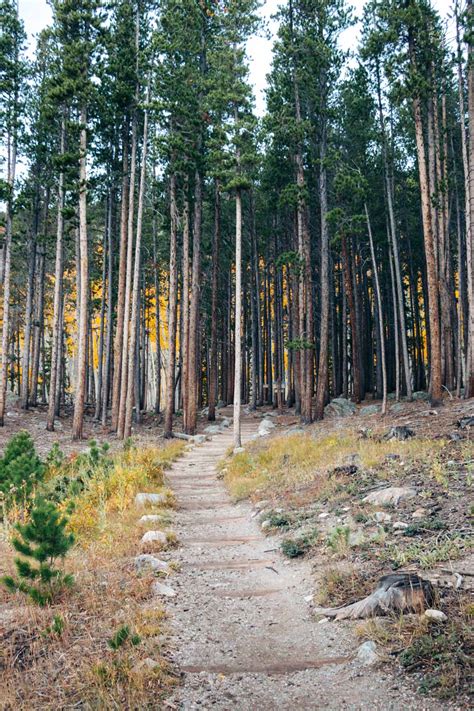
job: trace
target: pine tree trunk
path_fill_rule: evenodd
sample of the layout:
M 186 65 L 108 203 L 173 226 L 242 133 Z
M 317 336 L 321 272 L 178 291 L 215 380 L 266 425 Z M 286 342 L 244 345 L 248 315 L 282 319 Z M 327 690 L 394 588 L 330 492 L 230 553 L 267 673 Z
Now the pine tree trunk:
M 364 205 L 365 210 L 370 249 L 373 268 L 373 274 L 375 290 L 375 296 L 377 304 L 378 321 L 382 378 L 382 415 L 385 415 L 387 410 L 387 374 L 386 363 L 385 344 L 383 324 L 382 302 L 378 271 L 375 252 L 371 224 L 367 204 Z
M 123 154 L 121 204 L 120 237 L 118 279 L 116 328 L 114 344 L 114 359 L 111 416 L 111 429 L 116 432 L 118 425 L 120 398 L 120 391 L 122 368 L 122 351 L 125 313 L 125 291 L 127 256 L 128 232 L 128 224 L 127 215 L 129 199 L 128 151 L 127 126 L 123 142 Z
M 235 275 L 235 347 L 234 356 L 235 360 L 234 383 L 233 419 L 234 437 L 234 449 L 241 448 L 241 390 L 242 368 L 242 256 L 242 200 L 240 188 L 237 188 L 235 197 L 236 215 L 236 222 L 235 233 L 236 237 L 235 254 L 235 266 L 236 270 Z
M 166 405 L 164 427 L 164 435 L 166 439 L 172 437 L 173 425 L 175 383 L 176 339 L 177 303 L 177 226 L 178 219 L 177 215 L 176 192 L 176 175 L 172 172 L 170 180 L 170 220 L 171 224 L 170 235 L 169 287 L 168 304 L 168 364 L 166 378 Z
M 327 388 L 328 366 L 329 322 L 329 234 L 327 220 L 327 198 L 326 149 L 327 138 L 325 126 L 321 138 L 320 155 L 320 168 L 319 179 L 321 222 L 321 256 L 320 279 L 320 295 L 321 299 L 320 314 L 320 344 L 318 370 L 318 380 L 315 410 L 315 420 L 323 419 L 325 401 Z
M 474 396 L 474 44 L 471 37 L 468 47 L 468 104 L 469 138 L 469 230 L 466 235 L 467 277 L 468 302 L 469 306 L 468 343 L 466 362 L 465 391 L 464 396 L 468 398 Z M 467 4 L 468 10 L 468 17 L 472 28 L 472 21 L 474 17 L 474 6 L 472 0 L 468 0 Z
M 214 228 L 212 250 L 211 302 L 211 336 L 209 361 L 209 387 L 208 410 L 208 421 L 215 421 L 215 414 L 217 398 L 218 382 L 217 339 L 218 327 L 218 300 L 219 278 L 219 262 L 220 240 L 221 225 L 220 204 L 220 187 L 219 180 L 216 179 L 215 183 L 214 204 Z
M 424 142 L 420 100 L 416 95 L 413 102 L 420 181 L 424 238 L 427 274 L 429 306 L 428 311 L 429 317 L 431 344 L 430 371 L 430 392 L 432 405 L 439 403 L 442 399 L 441 372 L 441 356 L 438 279 L 436 265 L 429 191 Z
M 87 118 L 86 108 L 82 106 L 80 114 L 80 147 L 79 170 L 79 234 L 80 256 L 80 270 L 81 284 L 78 296 L 80 304 L 80 316 L 78 330 L 78 359 L 77 376 L 72 433 L 73 440 L 82 440 L 86 385 L 87 359 L 88 302 L 89 291 L 88 270 L 88 246 L 87 223 L 87 132 L 86 128 Z
M 124 426 L 124 438 L 131 437 L 134 396 L 136 351 L 138 342 L 137 333 L 137 325 L 139 317 L 140 274 L 141 256 L 141 247 L 146 180 L 146 167 L 148 140 L 148 111 L 145 109 L 144 118 L 142 159 L 138 202 L 134 267 L 132 291 L 131 323 L 128 356 L 128 368 L 125 421 Z M 140 408 L 140 403 L 137 398 L 136 403 L 137 413 Z
M 198 370 L 200 363 L 198 348 L 200 321 L 199 315 L 200 295 L 200 278 L 202 215 L 202 196 L 203 180 L 200 170 L 195 171 L 195 193 L 193 239 L 192 281 L 191 289 L 189 344 L 188 405 L 186 428 L 187 434 L 195 434 L 197 419 Z
M 63 270 L 64 248 L 63 244 L 64 234 L 64 217 L 65 179 L 64 170 L 61 169 L 59 174 L 58 193 L 57 220 L 56 245 L 55 274 L 53 305 L 52 343 L 51 358 L 51 369 L 47 425 L 47 431 L 54 431 L 54 423 L 56 411 L 58 404 L 56 398 L 60 373 L 62 333 L 63 328 L 62 319 L 63 281 Z M 65 152 L 66 126 L 66 116 L 63 110 L 61 125 L 60 154 L 62 157 Z

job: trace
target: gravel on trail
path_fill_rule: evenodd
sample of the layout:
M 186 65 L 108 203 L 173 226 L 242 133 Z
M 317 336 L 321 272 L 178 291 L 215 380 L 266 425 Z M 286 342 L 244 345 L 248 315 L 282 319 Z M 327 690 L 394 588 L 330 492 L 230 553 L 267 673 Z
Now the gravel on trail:
M 177 508 L 173 526 L 179 541 L 179 548 L 168 553 L 169 559 L 178 562 L 179 571 L 168 579 L 177 595 L 164 601 L 171 618 L 171 658 L 182 676 L 182 682 L 167 703 L 167 708 L 190 709 L 287 710 L 305 709 L 438 710 L 448 706 L 416 695 L 411 686 L 388 665 L 366 668 L 356 656 L 359 643 L 349 623 L 317 623 L 307 600 L 313 590 L 311 566 L 306 560 L 287 561 L 275 547 L 275 541 L 264 536 L 247 503 L 232 504 L 222 481 L 217 476 L 217 464 L 232 445 L 232 430 L 227 430 L 202 444 L 189 449 L 167 472 L 167 479 L 176 496 Z M 244 446 L 257 431 L 258 421 L 244 417 L 242 428 Z

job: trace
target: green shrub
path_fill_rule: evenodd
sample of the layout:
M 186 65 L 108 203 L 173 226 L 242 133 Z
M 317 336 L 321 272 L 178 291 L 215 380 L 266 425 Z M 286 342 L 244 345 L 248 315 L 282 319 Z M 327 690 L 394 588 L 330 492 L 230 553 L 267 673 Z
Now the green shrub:
M 115 651 L 122 647 L 128 640 L 134 646 L 136 646 L 142 641 L 139 635 L 135 633 L 132 633 L 128 625 L 123 625 L 125 626 L 120 627 L 110 640 L 107 642 L 110 648 Z
M 8 442 L 3 456 L 0 460 L 0 490 L 5 496 L 14 498 L 16 500 L 30 496 L 34 487 L 43 479 L 45 468 L 35 450 L 33 441 L 29 433 L 23 431 L 14 435 Z
M 52 602 L 57 594 L 73 584 L 73 578 L 55 566 L 58 559 L 63 559 L 74 543 L 74 536 L 65 532 L 67 520 L 56 508 L 54 504 L 43 499 L 38 499 L 31 511 L 29 523 L 23 524 L 17 524 L 16 529 L 20 535 L 13 538 L 12 543 L 16 551 L 24 557 L 15 559 L 18 579 L 8 576 L 2 578 L 3 584 L 12 592 L 20 591 L 30 597 L 33 601 L 42 606 Z
M 284 555 L 289 558 L 296 558 L 305 555 L 316 542 L 318 537 L 317 531 L 312 531 L 297 537 L 284 539 L 281 544 L 281 550 Z

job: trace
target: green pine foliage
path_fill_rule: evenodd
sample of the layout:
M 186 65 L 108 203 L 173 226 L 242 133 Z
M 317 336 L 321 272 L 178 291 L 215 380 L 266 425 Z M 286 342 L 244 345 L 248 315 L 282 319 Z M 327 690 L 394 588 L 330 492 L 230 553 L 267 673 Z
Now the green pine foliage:
M 4 576 L 2 582 L 10 592 L 22 592 L 37 604 L 42 606 L 52 603 L 58 594 L 66 588 L 73 585 L 73 575 L 65 574 L 57 564 L 59 560 L 63 559 L 74 544 L 74 536 L 66 532 L 67 518 L 63 516 L 54 504 L 43 499 L 37 499 L 30 515 L 30 520 L 25 524 L 17 524 L 16 528 L 19 534 L 12 539 L 13 548 L 23 557 L 14 559 L 18 577 Z
M 0 490 L 6 497 L 16 500 L 28 498 L 37 484 L 43 479 L 45 468 L 36 452 L 32 438 L 26 431 L 22 431 L 12 437 L 5 448 L 4 456 L 0 460 Z

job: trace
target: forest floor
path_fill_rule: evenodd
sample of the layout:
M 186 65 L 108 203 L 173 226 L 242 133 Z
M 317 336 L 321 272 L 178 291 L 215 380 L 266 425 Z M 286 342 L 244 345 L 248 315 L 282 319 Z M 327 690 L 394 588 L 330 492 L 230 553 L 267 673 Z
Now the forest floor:
M 158 555 L 170 564 L 170 573 L 157 579 L 173 589 L 174 597 L 149 596 L 154 575 L 136 576 L 129 564 L 140 550 L 139 537 L 148 526 L 137 526 L 137 512 L 132 509 L 111 518 L 107 541 L 94 543 L 80 558 L 77 577 L 83 587 L 76 601 L 59 607 L 71 629 L 62 641 L 52 639 L 52 655 L 44 668 L 45 612 L 12 604 L 0 593 L 0 626 L 16 631 L 8 654 L 19 653 L 18 675 L 9 682 L 7 708 L 72 708 L 83 695 L 81 708 L 262 709 L 466 709 L 473 608 L 472 487 L 474 465 L 473 428 L 458 426 L 474 409 L 473 401 L 448 400 L 434 411 L 426 401 L 394 403 L 385 419 L 377 412 L 332 418 L 301 429 L 293 412 L 246 412 L 243 422 L 244 452 L 231 456 L 232 436 L 228 429 L 200 445 L 189 447 L 165 474 L 176 498 L 176 512 L 163 511 L 163 528 L 172 531 L 171 544 Z M 367 622 L 331 621 L 317 613 L 317 607 L 350 603 L 371 591 L 379 577 L 393 571 L 415 571 L 435 584 L 439 596 L 436 606 L 447 614 L 446 623 L 430 623 L 418 614 Z M 86 447 L 86 443 L 71 443 L 69 417 L 65 417 L 56 433 L 45 433 L 46 412 L 35 410 L 26 413 L 9 406 L 10 415 L 0 437 L 0 449 L 15 431 L 28 429 L 43 456 L 56 441 L 67 454 Z M 104 641 L 124 621 L 138 627 L 145 641 L 138 648 L 121 650 L 114 658 Z M 362 502 L 365 495 L 390 485 L 414 489 L 416 495 L 392 507 L 375 506 Z M 159 420 L 151 417 L 133 433 L 139 450 L 156 444 L 162 436 Z M 117 453 L 122 445 L 88 419 L 85 437 L 108 442 Z M 362 659 L 357 650 L 366 639 L 376 643 L 375 659 Z M 412 433 L 406 441 L 385 438 L 391 427 L 408 427 Z M 34 654 L 40 689 L 25 689 Z M 22 686 L 19 698 L 36 699 L 36 703 L 13 704 L 12 683 Z M 255 438 L 263 418 L 276 424 L 268 436 Z M 50 684 L 66 687 L 48 698 Z M 86 662 L 95 664 L 93 676 L 84 673 Z M 203 414 L 198 425 L 201 431 L 208 424 Z M 80 695 L 66 692 L 75 683 Z

